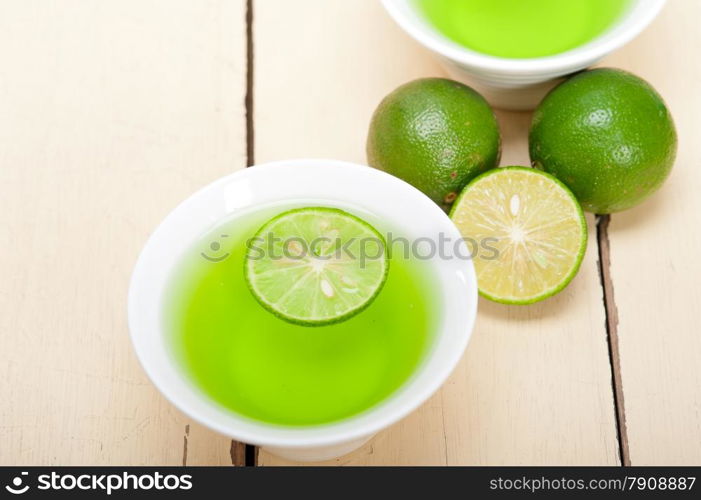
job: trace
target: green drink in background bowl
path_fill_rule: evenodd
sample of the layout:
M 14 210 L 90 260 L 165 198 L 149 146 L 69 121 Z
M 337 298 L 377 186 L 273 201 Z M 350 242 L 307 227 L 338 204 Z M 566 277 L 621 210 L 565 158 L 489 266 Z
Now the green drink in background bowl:
M 508 109 L 533 109 L 561 77 L 586 68 L 626 44 L 650 24 L 664 6 L 664 0 L 530 0 L 383 0 L 383 4 L 391 16 L 407 33 L 438 56 L 451 77 L 475 88 L 497 107 Z

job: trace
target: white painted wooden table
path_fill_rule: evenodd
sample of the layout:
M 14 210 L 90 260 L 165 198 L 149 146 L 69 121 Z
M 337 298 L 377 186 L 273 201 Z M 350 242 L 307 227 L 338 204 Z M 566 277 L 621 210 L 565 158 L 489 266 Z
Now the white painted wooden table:
M 250 163 L 295 157 L 327 157 L 363 162 L 366 127 L 374 107 L 391 89 L 413 78 L 444 74 L 431 57 L 391 23 L 376 0 L 183 0 L 60 1 L 2 0 L 0 4 L 0 389 L 0 464 L 67 464 L 242 465 L 246 460 L 244 446 L 194 424 L 158 395 L 138 365 L 128 340 L 125 307 L 128 279 L 137 254 L 153 227 L 175 204 L 202 185 Z M 604 63 L 643 75 L 664 95 L 676 119 L 681 147 L 674 173 L 662 191 L 640 207 L 598 223 L 590 217 L 590 245 L 580 274 L 566 292 L 540 305 L 520 309 L 481 301 L 476 331 L 464 359 L 445 387 L 416 413 L 378 436 L 360 450 L 331 464 L 701 464 L 701 290 L 701 196 L 701 62 L 700 1 L 671 0 L 662 15 L 643 35 Z M 503 164 L 526 164 L 529 114 L 499 112 L 504 138 Z M 261 466 L 284 463 L 274 457 L 248 452 Z

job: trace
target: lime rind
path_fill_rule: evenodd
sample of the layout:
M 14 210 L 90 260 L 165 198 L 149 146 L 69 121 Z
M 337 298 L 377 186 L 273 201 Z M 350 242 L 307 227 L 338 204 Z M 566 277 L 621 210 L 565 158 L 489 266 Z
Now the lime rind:
M 341 209 L 326 207 L 306 207 L 287 211 L 271 219 L 261 227 L 251 241 L 272 241 L 269 251 L 281 258 L 253 257 L 254 249 L 250 245 L 244 263 L 244 273 L 247 284 L 254 297 L 267 310 L 285 321 L 306 326 L 322 326 L 345 321 L 360 313 L 373 302 L 383 287 L 389 273 L 389 260 L 385 238 L 372 226 L 360 218 Z M 276 238 L 267 240 L 271 232 Z
M 511 171 L 522 171 L 529 174 L 538 175 L 548 179 L 561 189 L 564 194 L 572 201 L 572 206 L 579 222 L 580 236 L 580 243 L 572 261 L 572 265 L 567 274 L 556 283 L 537 294 L 523 298 L 503 296 L 498 296 L 488 292 L 481 286 L 478 279 L 478 290 L 480 295 L 494 302 L 511 305 L 529 305 L 544 300 L 557 294 L 566 288 L 579 271 L 587 248 L 588 238 L 588 226 L 581 206 L 570 189 L 556 177 L 546 172 L 527 167 L 517 166 L 511 166 L 492 169 L 478 176 L 467 185 L 456 200 L 449 214 L 450 217 L 454 222 L 463 205 L 465 199 L 477 185 L 489 177 Z M 463 235 L 467 237 L 471 235 Z

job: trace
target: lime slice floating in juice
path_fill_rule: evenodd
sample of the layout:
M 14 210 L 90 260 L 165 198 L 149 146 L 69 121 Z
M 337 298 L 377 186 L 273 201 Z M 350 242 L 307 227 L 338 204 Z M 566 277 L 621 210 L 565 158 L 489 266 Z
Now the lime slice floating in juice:
M 268 221 L 249 242 L 245 263 L 245 274 L 248 285 L 256 299 L 267 309 L 282 319 L 295 323 L 311 326 L 325 325 L 346 320 L 357 314 L 369 305 L 380 291 L 387 277 L 389 263 L 385 241 L 381 234 L 367 222 L 340 209 L 321 207 L 311 207 L 287 211 Z
M 578 271 L 586 249 L 587 239 L 587 225 L 580 206 L 571 192 L 553 176 L 534 169 L 522 167 L 507 167 L 492 170 L 476 178 L 462 192 L 451 212 L 451 218 L 461 232 L 480 251 L 473 257 L 480 294 L 497 302 L 511 304 L 530 304 L 554 295 L 566 287 Z

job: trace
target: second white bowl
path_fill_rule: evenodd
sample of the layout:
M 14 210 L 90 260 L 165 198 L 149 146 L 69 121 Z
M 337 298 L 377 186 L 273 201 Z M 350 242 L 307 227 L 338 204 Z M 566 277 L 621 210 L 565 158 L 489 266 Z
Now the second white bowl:
M 384 6 L 391 16 L 408 34 L 437 55 L 452 78 L 468 84 L 480 92 L 495 106 L 507 109 L 533 109 L 550 89 L 558 82 L 558 78 L 586 68 L 627 43 L 647 27 L 663 8 L 666 0 L 632 0 L 628 10 L 614 26 L 605 33 L 588 43 L 563 53 L 547 57 L 527 59 L 509 59 L 487 55 L 468 49 L 447 38 L 431 26 L 418 11 L 414 0 L 382 0 Z

